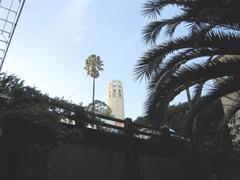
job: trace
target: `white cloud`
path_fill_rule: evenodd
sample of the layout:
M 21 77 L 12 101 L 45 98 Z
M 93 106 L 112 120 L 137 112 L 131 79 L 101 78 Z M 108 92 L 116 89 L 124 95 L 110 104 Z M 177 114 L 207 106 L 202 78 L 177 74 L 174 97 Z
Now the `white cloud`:
M 87 31 L 87 21 L 85 20 L 86 18 L 86 13 L 90 4 L 91 0 L 68 0 L 66 3 L 66 4 L 62 10 L 58 20 L 57 21 L 57 26 L 61 32 L 68 35 L 66 36 L 70 36 L 71 39 L 76 42 L 80 42 L 85 36 Z

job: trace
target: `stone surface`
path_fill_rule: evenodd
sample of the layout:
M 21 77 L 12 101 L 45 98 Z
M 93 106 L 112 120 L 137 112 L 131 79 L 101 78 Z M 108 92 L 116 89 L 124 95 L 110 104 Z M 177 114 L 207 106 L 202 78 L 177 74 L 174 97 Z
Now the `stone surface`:
M 124 119 L 124 100 L 123 87 L 121 81 L 117 80 L 113 80 L 109 82 L 108 87 L 108 102 L 107 102 L 109 107 L 110 107 L 112 111 L 112 115 L 116 118 L 120 119 Z

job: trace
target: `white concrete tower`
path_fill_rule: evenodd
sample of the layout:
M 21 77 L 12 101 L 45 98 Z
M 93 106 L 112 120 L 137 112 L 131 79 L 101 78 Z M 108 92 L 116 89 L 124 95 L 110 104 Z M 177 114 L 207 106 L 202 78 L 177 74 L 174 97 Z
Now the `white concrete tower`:
M 124 104 L 123 87 L 121 81 L 117 80 L 113 80 L 109 82 L 108 87 L 108 105 L 111 109 L 112 111 L 112 115 L 116 118 L 124 120 Z

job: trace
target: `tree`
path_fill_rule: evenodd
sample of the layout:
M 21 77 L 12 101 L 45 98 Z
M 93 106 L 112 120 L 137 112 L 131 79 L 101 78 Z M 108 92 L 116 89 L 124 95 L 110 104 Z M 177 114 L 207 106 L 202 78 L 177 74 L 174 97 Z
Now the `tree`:
M 106 105 L 106 103 L 99 100 L 95 100 L 94 103 L 94 109 L 95 107 L 94 111 L 95 113 L 107 116 L 112 116 L 112 112 L 109 106 Z M 90 103 L 86 108 L 87 111 L 92 111 L 93 107 L 93 103 Z
M 188 104 L 186 103 L 180 103 L 177 105 L 170 105 L 167 111 L 167 118 L 163 121 L 161 121 L 161 125 L 163 126 L 165 125 L 175 130 L 182 135 L 186 134 L 184 133 L 185 129 L 184 130 L 185 121 L 187 118 L 189 109 L 188 108 Z M 200 113 L 197 120 L 203 123 L 196 122 L 199 129 L 203 132 L 204 131 L 208 131 L 210 130 L 210 124 L 214 124 L 212 126 L 216 125 L 217 123 L 216 122 L 221 120 L 223 116 L 224 115 L 222 106 L 220 100 L 217 100 L 212 103 L 207 107 L 209 108 L 204 108 Z M 150 126 L 155 125 L 145 116 L 140 116 L 139 118 L 138 116 L 134 122 L 139 124 L 150 125 Z
M 151 121 L 148 120 L 147 117 L 143 116 L 139 116 L 133 121 L 138 124 L 147 125 L 151 126 L 152 124 L 151 125 Z
M 94 102 L 95 96 L 95 79 L 99 77 L 100 76 L 99 71 L 103 71 L 104 70 L 103 67 L 103 63 L 100 58 L 101 57 L 94 55 L 96 54 L 93 54 L 91 55 L 87 58 L 85 62 L 85 67 L 83 68 L 87 71 L 87 75 L 91 76 L 93 79 L 93 88 L 92 101 L 93 107 L 92 111 L 94 112 L 95 108 Z
M 141 79 L 146 78 L 149 82 L 148 91 L 149 89 L 149 97 L 146 102 L 146 111 L 148 118 L 154 120 L 157 124 L 166 117 L 166 110 L 170 101 L 178 94 L 182 91 L 190 87 L 195 86 L 195 93 L 193 97 L 192 103 L 194 107 L 191 111 L 191 115 L 188 123 L 191 128 L 195 116 L 203 107 L 218 98 L 224 95 L 240 89 L 239 81 L 240 73 L 240 52 L 239 48 L 240 42 L 239 36 L 240 28 L 240 16 L 238 12 L 239 4 L 236 0 L 229 1 L 215 0 L 206 2 L 201 0 L 149 0 L 144 7 L 144 14 L 152 18 L 161 18 L 161 14 L 164 7 L 173 6 L 179 8 L 178 14 L 166 19 L 161 19 L 150 23 L 144 28 L 143 35 L 145 41 L 153 46 L 139 60 L 135 68 L 135 74 L 137 79 Z M 203 86 L 207 81 L 219 78 L 220 77 L 230 77 L 215 86 L 204 98 L 200 98 Z M 175 29 L 180 26 L 186 26 L 190 29 L 185 34 L 179 37 L 175 37 Z M 170 37 L 167 41 L 158 43 L 158 37 L 161 32 L 165 32 Z
M 38 90 L 34 88 L 28 86 L 24 86 L 24 82 L 17 77 L 13 75 L 7 75 L 3 73 L 0 73 L 0 93 L 4 94 L 8 99 L 4 99 L 0 98 L 0 127 L 4 125 L 6 122 L 7 117 L 12 117 L 9 119 L 13 119 L 19 116 L 23 119 L 27 120 L 31 123 L 35 122 L 49 126 L 53 128 L 59 125 L 61 119 L 66 118 L 72 119 L 76 121 L 76 125 L 80 121 L 84 121 L 87 117 L 84 109 L 81 104 L 79 105 L 71 103 L 63 99 L 57 98 L 50 98 L 47 94 L 43 94 Z
M 5 95 L 0 97 L 0 127 L 1 131 L 0 148 L 0 169 L 1 167 L 0 179 L 14 179 L 13 173 L 20 175 L 21 163 L 21 152 L 24 148 L 27 153 L 34 152 L 35 157 L 32 162 L 36 162 L 36 167 L 32 175 L 30 169 L 28 177 L 32 177 L 33 174 L 46 173 L 46 168 L 43 167 L 43 162 L 39 162 L 39 158 L 51 148 L 56 147 L 56 145 L 66 137 L 72 137 L 73 133 L 78 134 L 79 131 L 74 128 L 69 128 L 60 122 L 64 118 L 68 118 L 76 121 L 76 127 L 83 126 L 86 118 L 88 118 L 83 107 L 79 105 L 71 103 L 63 99 L 49 97 L 47 94 L 43 94 L 35 88 L 24 85 L 24 81 L 13 75 L 7 75 L 3 73 L 0 73 L 0 93 Z

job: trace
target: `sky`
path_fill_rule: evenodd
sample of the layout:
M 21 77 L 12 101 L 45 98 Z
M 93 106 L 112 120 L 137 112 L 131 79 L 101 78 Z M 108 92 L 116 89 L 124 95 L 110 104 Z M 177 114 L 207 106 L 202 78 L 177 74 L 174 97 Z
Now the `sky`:
M 149 47 L 143 42 L 141 33 L 143 28 L 150 20 L 143 16 L 141 12 L 143 4 L 147 0 L 123 0 L 119 1 L 107 0 L 26 0 L 26 1 L 3 66 L 3 72 L 16 75 L 25 81 L 25 85 L 35 87 L 43 93 L 47 93 L 51 97 L 62 97 L 75 103 L 81 103 L 85 106 L 91 102 L 92 96 L 92 79 L 88 76 L 83 68 L 86 60 L 89 55 L 94 54 L 99 55 L 104 64 L 104 70 L 96 81 L 96 91 L 95 98 L 102 101 L 107 102 L 107 87 L 110 80 L 117 79 L 122 81 L 124 94 L 125 117 L 129 117 L 135 119 L 139 116 L 144 115 L 144 104 L 147 92 L 145 82 L 140 82 L 135 80 L 133 74 L 133 70 L 139 58 Z M 183 100 L 186 96 L 182 94 L 173 101 L 176 104 Z

